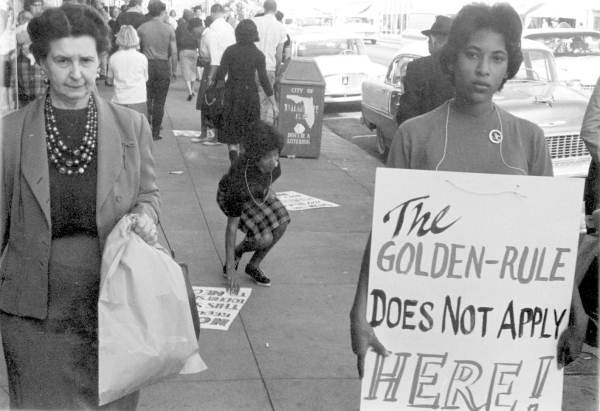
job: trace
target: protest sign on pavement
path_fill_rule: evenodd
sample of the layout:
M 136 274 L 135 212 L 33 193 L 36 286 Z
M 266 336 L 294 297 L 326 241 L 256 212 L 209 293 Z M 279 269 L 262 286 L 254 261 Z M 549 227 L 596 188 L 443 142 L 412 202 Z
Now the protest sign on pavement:
M 392 353 L 386 357 L 377 356 L 371 349 L 367 354 L 361 396 L 361 410 L 451 409 L 472 410 L 518 409 L 523 410 L 560 410 L 563 387 L 563 371 L 557 369 L 556 350 L 558 339 L 568 322 L 577 251 L 583 182 L 578 179 L 477 174 L 390 169 L 377 169 L 370 260 L 367 318 L 381 342 Z
M 284 205 L 288 211 L 299 211 L 311 209 L 321 208 L 338 207 L 338 204 L 334 203 L 293 191 L 276 192 L 277 197 Z
M 215 287 L 193 286 L 200 323 L 200 327 L 204 329 L 211 329 L 227 331 L 234 320 L 251 294 L 252 288 L 240 288 L 238 295 L 232 295 L 223 287 Z

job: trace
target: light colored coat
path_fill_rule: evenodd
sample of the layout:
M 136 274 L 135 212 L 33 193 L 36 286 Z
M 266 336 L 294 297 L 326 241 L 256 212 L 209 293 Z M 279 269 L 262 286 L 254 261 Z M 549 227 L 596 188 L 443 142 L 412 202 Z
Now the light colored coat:
M 0 310 L 22 316 L 44 319 L 47 315 L 48 287 L 48 265 L 50 256 L 51 236 L 49 169 L 44 122 L 44 99 L 37 99 L 26 107 L 3 118 L 0 142 Z M 147 214 L 156 222 L 158 218 L 160 199 L 155 177 L 150 126 L 145 117 L 139 113 L 108 102 L 94 93 L 98 115 L 96 224 L 102 249 L 108 235 L 121 217 L 130 212 Z

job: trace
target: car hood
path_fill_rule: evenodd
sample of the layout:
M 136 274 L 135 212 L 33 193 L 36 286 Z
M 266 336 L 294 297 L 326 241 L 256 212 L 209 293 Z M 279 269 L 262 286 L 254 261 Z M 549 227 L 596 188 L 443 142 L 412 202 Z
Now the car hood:
M 367 55 L 338 55 L 334 56 L 319 56 L 314 58 L 323 76 L 345 73 L 362 73 L 369 74 L 373 72 L 373 64 Z
M 600 56 L 582 56 L 576 57 L 564 56 L 564 57 L 555 57 L 558 73 L 558 79 L 562 81 L 567 81 L 578 80 L 585 85 L 594 85 L 600 75 Z
M 538 125 L 543 129 L 546 136 L 561 134 L 578 134 L 587 104 L 587 98 L 578 92 L 557 83 L 533 82 L 509 82 L 494 98 L 494 102 L 504 109 L 517 116 L 528 120 Z

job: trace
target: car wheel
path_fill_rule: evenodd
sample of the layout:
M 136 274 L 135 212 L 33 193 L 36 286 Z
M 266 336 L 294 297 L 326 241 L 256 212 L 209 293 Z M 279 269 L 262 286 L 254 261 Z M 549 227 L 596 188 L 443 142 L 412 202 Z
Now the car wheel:
M 377 40 L 373 39 L 372 41 L 371 39 L 371 44 L 375 45 L 377 42 Z
M 389 150 L 385 143 L 385 139 L 383 133 L 380 128 L 376 128 L 376 147 L 378 154 L 380 154 L 385 159 L 387 156 L 388 150 Z

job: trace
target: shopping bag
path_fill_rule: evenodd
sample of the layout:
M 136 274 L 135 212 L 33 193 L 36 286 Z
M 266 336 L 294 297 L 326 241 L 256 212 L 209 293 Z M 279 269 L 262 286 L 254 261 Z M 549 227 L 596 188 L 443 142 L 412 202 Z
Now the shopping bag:
M 100 296 L 98 305 L 99 373 L 99 405 L 103 405 L 174 374 L 200 372 L 207 368 L 200 356 L 184 278 L 180 266 L 160 247 L 152 247 L 131 230 L 134 217 L 127 215 L 120 220 L 108 237 L 102 258 Z

